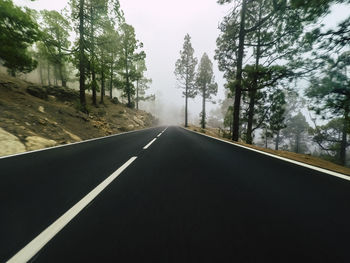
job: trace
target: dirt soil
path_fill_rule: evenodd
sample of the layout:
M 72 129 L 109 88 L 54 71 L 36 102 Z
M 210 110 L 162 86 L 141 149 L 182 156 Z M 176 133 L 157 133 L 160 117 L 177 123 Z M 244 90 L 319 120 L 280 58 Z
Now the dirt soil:
M 238 144 L 258 150 L 265 152 L 283 157 L 290 159 L 308 164 L 322 168 L 332 171 L 344 174 L 350 176 L 350 168 L 338 165 L 328 161 L 309 155 L 304 154 L 300 154 L 292 152 L 277 150 L 268 149 L 253 145 L 251 145 L 241 142 L 234 142 L 226 138 L 223 138 L 221 133 L 220 133 L 219 129 L 215 128 L 209 128 L 203 129 L 199 127 L 193 125 L 189 125 L 189 129 L 194 131 L 203 133 L 207 135 L 231 142 L 232 143 Z
M 140 110 L 130 109 L 115 100 L 105 97 L 105 104 L 99 104 L 97 108 L 91 105 L 91 96 L 87 95 L 89 114 L 82 113 L 78 110 L 79 92 L 71 89 L 58 87 L 45 87 L 8 76 L 8 75 L 0 73 L 0 156 L 26 151 L 39 149 L 47 147 L 65 144 L 118 133 L 150 127 L 156 125 L 156 119 L 150 114 Z

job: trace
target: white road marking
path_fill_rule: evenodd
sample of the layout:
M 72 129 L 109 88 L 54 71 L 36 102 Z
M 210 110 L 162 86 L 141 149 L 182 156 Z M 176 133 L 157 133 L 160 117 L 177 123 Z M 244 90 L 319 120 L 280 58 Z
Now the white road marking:
M 153 129 L 156 127 L 152 127 L 148 128 L 137 130 L 115 134 L 107 136 L 90 139 L 78 142 L 71 143 L 62 145 L 55 146 L 37 150 L 29 151 L 21 153 L 14 154 L 3 156 L 0 157 L 0 160 L 3 159 L 17 156 L 22 155 L 49 150 L 57 148 L 65 147 L 78 144 L 85 143 L 98 140 L 104 139 L 121 135 L 138 132 L 151 129 Z
M 229 144 L 256 152 L 278 159 L 295 164 L 301 166 L 327 174 L 336 177 L 349 181 L 350 181 L 350 176 L 345 175 L 337 172 L 332 171 L 322 168 L 318 167 L 308 164 L 297 161 L 283 157 L 265 152 L 245 146 L 231 142 L 221 139 L 208 135 L 193 131 L 192 130 L 181 127 L 182 128 L 197 134 L 201 135 L 218 140 Z
M 53 223 L 48 227 L 29 243 L 10 259 L 6 263 L 23 263 L 27 262 L 38 252 L 60 231 L 76 216 L 94 199 L 128 167 L 138 157 L 132 157 L 124 164 L 89 193 Z
M 142 148 L 145 149 L 149 148 L 151 144 L 155 141 L 156 141 L 157 138 L 154 138 L 152 141 Z
M 159 137 L 166 131 L 168 127 L 167 127 L 156 137 Z

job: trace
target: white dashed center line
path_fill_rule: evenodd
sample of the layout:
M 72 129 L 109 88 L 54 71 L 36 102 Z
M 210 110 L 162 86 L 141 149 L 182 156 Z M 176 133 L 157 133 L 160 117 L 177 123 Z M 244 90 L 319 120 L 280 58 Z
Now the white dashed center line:
M 75 217 L 112 182 L 133 162 L 138 158 L 136 157 L 132 157 L 117 170 L 111 175 L 107 178 L 77 203 L 64 214 L 48 227 L 29 243 L 10 259 L 6 263 L 23 263 L 27 262 L 37 253 L 59 232 Z
M 64 214 L 48 227 L 29 243 L 12 257 L 12 258 L 7 261 L 7 263 L 23 263 L 27 262 L 34 256 L 59 232 L 75 217 L 92 201 L 111 183 L 133 162 L 138 158 L 136 157 L 132 157 L 117 170 L 96 187 L 82 199 L 71 208 Z M 146 149 L 150 147 L 152 143 L 166 131 L 167 127 L 155 138 L 145 146 L 142 149 Z
M 155 141 L 156 141 L 157 138 L 154 138 L 152 141 L 142 148 L 145 149 L 149 148 L 151 144 Z

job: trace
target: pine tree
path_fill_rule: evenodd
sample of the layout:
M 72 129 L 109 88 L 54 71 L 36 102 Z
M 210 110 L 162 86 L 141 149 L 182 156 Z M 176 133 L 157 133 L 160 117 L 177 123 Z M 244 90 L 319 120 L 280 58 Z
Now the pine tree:
M 109 19 L 108 23 L 105 24 L 104 29 L 106 41 L 102 44 L 107 53 L 107 59 L 106 61 L 108 68 L 107 72 L 108 76 L 109 88 L 108 86 L 110 99 L 113 99 L 113 87 L 122 85 L 117 75 L 117 72 L 120 71 L 121 64 L 119 63 L 120 57 L 121 40 L 120 35 L 118 31 L 119 27 L 124 23 L 125 23 L 125 19 L 123 11 L 121 9 L 119 0 L 109 0 L 109 10 L 108 15 Z
M 50 72 L 51 72 L 50 67 L 53 62 L 53 58 L 51 54 L 53 53 L 52 47 L 49 47 L 46 45 L 41 41 L 35 44 L 35 48 L 34 57 L 38 62 L 38 66 L 41 83 L 43 85 L 45 84 L 45 80 L 47 80 L 47 85 L 51 86 L 51 76 Z M 51 51 L 48 50 L 51 49 Z M 47 70 L 46 71 L 46 72 L 43 71 Z
M 78 36 L 75 50 L 75 59 L 73 60 L 79 71 L 79 85 L 81 110 L 87 113 L 85 93 L 86 88 L 91 86 L 93 93 L 93 105 L 97 103 L 96 95 L 98 87 L 97 82 L 97 74 L 104 75 L 106 64 L 102 65 L 103 73 L 96 57 L 99 50 L 98 49 L 99 44 L 97 40 L 104 34 L 105 28 L 109 24 L 115 25 L 116 21 L 119 22 L 124 20 L 123 13 L 120 9 L 120 5 L 118 0 L 105 0 L 101 1 L 93 0 L 70 0 L 71 12 L 72 10 L 71 16 L 74 28 Z M 87 86 L 86 80 L 89 78 L 90 82 Z M 112 84 L 115 81 L 111 81 Z
M 268 118 L 269 128 L 270 129 L 272 134 L 276 135 L 275 140 L 275 150 L 279 150 L 280 136 L 281 130 L 285 128 L 286 128 L 285 119 L 285 110 L 286 106 L 285 93 L 281 90 L 276 90 L 275 93 L 271 94 L 270 99 L 271 103 L 270 114 Z
M 42 10 L 41 13 L 43 19 L 43 23 L 42 30 L 44 35 L 42 39 L 46 46 L 49 55 L 49 59 L 56 67 L 57 65 L 60 80 L 63 87 L 66 87 L 68 75 L 67 77 L 66 65 L 69 57 L 70 52 L 69 47 L 70 47 L 70 43 L 68 39 L 71 28 L 68 21 L 59 13 L 56 11 L 52 11 Z
M 145 59 L 146 55 L 143 51 L 138 50 L 143 47 L 143 44 L 136 39 L 134 27 L 125 23 L 120 26 L 121 32 L 120 36 L 121 42 L 119 61 L 119 64 L 121 69 L 120 73 L 123 78 L 123 82 L 120 88 L 123 90 L 123 94 L 128 100 L 127 106 L 133 109 L 134 105 L 132 99 L 136 91 L 135 87 L 133 83 L 137 78 L 137 74 L 136 65 L 139 60 Z
M 349 52 L 345 52 L 335 59 L 328 58 L 327 62 L 328 66 L 322 73 L 321 77 L 315 77 L 311 78 L 309 86 L 306 91 L 306 96 L 310 98 L 312 105 L 309 107 L 318 114 L 322 114 L 323 118 L 332 118 L 337 117 L 343 119 L 343 129 L 340 149 L 339 162 L 345 166 L 346 150 L 348 146 L 348 138 L 347 140 L 350 124 L 350 80 L 347 74 L 347 69 L 350 65 Z
M 268 85 L 263 85 L 263 80 L 267 77 L 263 74 L 269 74 L 277 68 L 268 69 L 282 59 L 291 57 L 296 51 L 293 47 L 302 31 L 302 27 L 299 10 L 291 10 L 286 1 L 260 0 L 256 1 L 241 1 L 241 7 L 235 2 L 237 6 L 234 8 L 232 13 L 225 17 L 220 27 L 222 33 L 217 41 L 216 59 L 218 60 L 220 70 L 224 71 L 226 79 L 231 83 L 231 93 L 235 93 L 234 113 L 234 140 L 236 140 L 239 133 L 239 116 L 248 123 L 245 134 L 247 143 L 252 144 L 252 133 L 257 127 L 253 128 L 257 109 L 258 98 L 262 96 L 259 90 L 268 87 Z M 253 53 L 254 60 L 254 64 L 248 65 L 241 65 L 243 55 L 242 51 L 247 50 Z M 275 82 L 279 79 L 283 79 L 290 76 L 291 69 L 277 71 L 281 74 L 274 73 Z M 240 112 L 245 105 L 241 105 L 242 95 L 249 103 L 245 117 Z M 218 3 L 232 2 L 223 0 Z M 250 81 L 244 79 L 248 75 Z
M 74 58 L 73 62 L 78 70 L 79 82 L 79 88 L 80 110 L 83 112 L 88 112 L 86 104 L 86 94 L 85 96 L 88 61 L 87 56 L 88 52 L 87 41 L 86 42 L 87 26 L 86 18 L 87 14 L 86 11 L 87 9 L 86 0 L 70 0 L 71 16 L 71 21 L 74 25 L 74 29 L 77 35 L 76 48 L 75 46 Z
M 105 20 L 107 19 L 108 9 L 108 0 L 85 0 L 87 4 L 87 11 L 86 22 L 88 23 L 87 30 L 87 34 L 88 36 L 87 41 L 87 45 L 89 52 L 89 73 L 91 77 L 91 84 L 90 84 L 92 91 L 92 103 L 97 106 L 97 92 L 98 90 L 97 77 L 96 77 L 99 65 L 98 64 L 97 55 L 97 51 L 99 43 L 97 41 L 98 36 L 103 33 L 103 28 L 105 25 Z
M 152 79 L 149 79 L 144 76 L 144 72 L 148 70 L 147 69 L 144 58 L 143 60 L 139 60 L 136 64 L 136 73 L 137 71 L 136 78 L 136 96 L 135 100 L 136 104 L 136 108 L 138 111 L 139 107 L 139 102 L 142 101 L 152 100 L 156 99 L 154 94 L 148 96 L 144 96 L 146 95 L 146 90 L 150 88 L 150 84 L 152 83 Z
M 183 49 L 180 52 L 180 58 L 176 61 L 175 68 L 174 72 L 178 82 L 180 88 L 184 89 L 183 94 L 185 98 L 185 127 L 188 127 L 188 98 L 194 98 L 196 94 L 195 83 L 195 69 L 197 64 L 197 60 L 194 56 L 194 50 L 191 43 L 191 38 L 189 34 L 187 34 L 184 39 Z
M 313 141 L 317 143 L 321 149 L 327 153 L 327 158 L 334 162 L 344 165 L 346 164 L 343 159 L 344 158 L 342 155 L 346 150 L 350 145 L 347 141 L 345 149 L 342 149 L 344 145 L 343 143 L 344 123 L 343 118 L 332 118 L 327 124 L 320 126 L 316 126 L 316 128 L 312 130 L 313 136 Z M 346 132 L 347 136 L 350 134 L 349 126 Z
M 207 54 L 205 53 L 204 53 L 199 64 L 196 79 L 196 88 L 198 91 L 202 96 L 202 102 L 201 123 L 201 127 L 204 129 L 206 126 L 206 101 L 211 98 L 212 95 L 216 95 L 218 88 L 218 86 L 214 79 L 213 68 L 212 62 L 210 60 Z
M 300 112 L 299 113 L 291 118 L 286 125 L 287 126 L 282 132 L 285 138 L 289 139 L 292 151 L 298 153 L 305 153 L 307 149 L 306 143 L 308 131 L 309 131 L 309 125 L 304 115 Z
M 8 68 L 9 73 L 14 76 L 19 72 L 28 73 L 35 69 L 37 65 L 37 61 L 34 60 L 28 49 L 34 42 L 40 40 L 41 34 L 37 24 L 32 17 L 32 11 L 27 8 L 24 10 L 13 4 L 12 0 L 1 0 L 0 5 L 0 58 L 3 62 L 3 65 Z
M 98 63 L 96 63 L 97 68 L 100 73 L 101 87 L 101 98 L 100 103 L 104 103 L 105 90 L 109 89 L 111 99 L 113 96 L 112 91 L 116 79 L 115 74 L 118 69 L 118 64 L 117 62 L 119 58 L 120 38 L 118 32 L 114 28 L 111 22 L 106 20 L 103 30 L 103 34 L 97 37 L 97 51 L 96 55 L 98 59 Z M 109 86 L 106 85 L 109 84 Z

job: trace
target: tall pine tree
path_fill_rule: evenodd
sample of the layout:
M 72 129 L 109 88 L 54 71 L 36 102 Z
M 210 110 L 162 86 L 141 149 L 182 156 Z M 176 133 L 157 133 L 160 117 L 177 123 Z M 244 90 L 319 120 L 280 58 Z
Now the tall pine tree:
M 218 86 L 214 79 L 213 68 L 212 62 L 210 60 L 207 54 L 205 53 L 204 53 L 200 61 L 198 68 L 196 79 L 196 87 L 199 93 L 201 94 L 202 98 L 202 102 L 201 123 L 201 127 L 204 129 L 206 126 L 206 101 L 211 98 L 212 95 L 216 95 L 218 88 Z
M 179 84 L 180 88 L 184 89 L 183 94 L 185 98 L 185 127 L 188 127 L 188 98 L 194 98 L 196 94 L 195 75 L 195 69 L 198 62 L 194 55 L 194 50 L 191 43 L 191 38 L 189 34 L 187 34 L 184 39 L 183 49 L 180 52 L 180 58 L 176 61 L 175 68 L 175 75 Z

